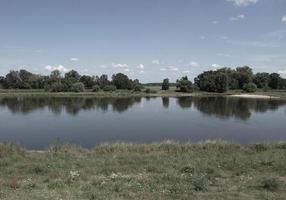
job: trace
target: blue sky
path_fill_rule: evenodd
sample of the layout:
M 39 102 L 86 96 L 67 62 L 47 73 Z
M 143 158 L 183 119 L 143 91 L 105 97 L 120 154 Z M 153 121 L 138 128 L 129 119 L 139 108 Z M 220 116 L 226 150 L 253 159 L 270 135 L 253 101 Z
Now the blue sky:
M 103 73 L 110 75 L 117 72 L 122 72 L 143 82 L 157 82 L 166 77 L 173 81 L 181 76 L 186 75 L 193 78 L 203 71 L 217 68 L 223 66 L 232 67 L 249 65 L 256 71 L 278 72 L 286 78 L 286 0 L 140 0 L 48 0 L 0 0 L 0 74 L 4 75 L 11 69 L 19 69 L 24 68 L 36 73 L 47 74 L 54 69 L 59 69 L 63 72 L 72 69 L 78 70 L 82 74 L 99 75 Z

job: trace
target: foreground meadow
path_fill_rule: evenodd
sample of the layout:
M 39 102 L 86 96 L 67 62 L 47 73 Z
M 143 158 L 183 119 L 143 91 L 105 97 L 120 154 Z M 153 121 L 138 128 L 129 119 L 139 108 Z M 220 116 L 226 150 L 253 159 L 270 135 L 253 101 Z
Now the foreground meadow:
M 175 199 L 233 199 L 237 200 L 268 199 L 285 199 L 286 193 L 286 143 L 268 144 L 260 144 L 243 146 L 221 142 L 207 142 L 199 144 L 181 144 L 170 142 L 155 144 L 110 144 L 100 145 L 91 150 L 87 150 L 67 145 L 53 145 L 46 151 L 28 151 L 16 146 L 4 144 L 0 146 L 0 199 L 64 199 Z

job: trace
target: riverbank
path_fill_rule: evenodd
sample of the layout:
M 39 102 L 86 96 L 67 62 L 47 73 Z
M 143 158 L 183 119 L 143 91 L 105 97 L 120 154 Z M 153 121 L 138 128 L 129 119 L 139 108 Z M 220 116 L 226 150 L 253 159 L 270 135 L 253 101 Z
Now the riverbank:
M 268 144 L 260 144 L 245 146 L 230 144 L 219 141 L 214 142 L 210 141 L 199 144 L 181 144 L 170 142 L 155 144 L 110 144 L 100 145 L 91 150 L 82 149 L 68 145 L 53 145 L 46 151 L 29 151 L 13 145 L 0 145 L 0 199 L 82 199 L 218 199 L 231 199 L 242 200 L 247 199 L 251 200 L 258 199 L 283 199 L 286 195 L 285 189 L 286 185 L 286 143 Z
M 286 99 L 286 90 L 280 90 L 260 91 L 254 92 L 256 93 L 247 94 L 240 90 L 231 90 L 225 93 L 213 93 L 200 91 L 196 91 L 192 93 L 185 93 L 177 92 L 175 87 L 171 87 L 169 90 L 165 91 L 161 90 L 161 87 L 153 86 L 148 86 L 150 92 L 146 94 L 145 90 L 140 92 L 136 92 L 127 90 L 118 90 L 111 92 L 100 91 L 98 92 L 92 92 L 91 90 L 87 90 L 84 92 L 74 93 L 76 92 L 58 92 L 60 93 L 47 92 L 43 90 L 12 90 L 0 89 L 0 97 L 16 97 L 20 96 L 33 97 L 178 97 L 199 96 L 230 96 L 250 98 L 279 98 Z

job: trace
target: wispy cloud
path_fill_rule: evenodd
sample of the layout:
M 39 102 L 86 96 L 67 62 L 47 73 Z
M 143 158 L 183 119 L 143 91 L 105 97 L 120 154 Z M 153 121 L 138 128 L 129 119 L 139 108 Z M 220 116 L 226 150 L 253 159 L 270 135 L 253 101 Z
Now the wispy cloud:
M 284 23 L 286 23 L 286 15 L 282 17 L 281 21 Z
M 222 67 L 222 66 L 218 64 L 212 64 L 211 67 L 215 69 L 223 68 Z
M 281 70 L 277 72 L 284 78 L 286 78 L 286 69 L 285 70 Z
M 160 71 L 179 71 L 179 68 L 175 66 L 168 66 L 160 68 Z
M 199 67 L 200 66 L 198 62 L 192 61 L 189 63 L 190 68 L 191 67 Z
M 79 59 L 74 57 L 69 59 L 71 60 L 70 61 L 76 62 L 80 60 Z
M 245 15 L 241 14 L 239 15 L 238 15 L 234 17 L 230 17 L 229 20 L 229 21 L 233 21 L 232 22 L 241 20 L 245 19 Z
M 46 68 L 45 69 L 51 72 L 57 70 L 61 72 L 65 72 L 70 71 L 62 65 L 54 66 L 48 65 L 44 67 Z
M 161 63 L 159 59 L 155 59 L 151 61 L 153 62 L 151 63 L 159 65 Z
M 227 0 L 227 2 L 231 2 L 236 6 L 243 7 L 244 6 L 248 6 L 252 4 L 256 4 L 258 1 L 259 0 Z
M 128 65 L 127 64 L 113 63 L 112 62 L 112 67 L 117 68 L 128 68 Z
M 218 25 L 219 21 L 215 20 L 211 22 L 216 25 L 217 23 Z
M 142 64 L 140 64 L 136 67 L 139 69 L 143 69 L 142 70 L 146 67 Z

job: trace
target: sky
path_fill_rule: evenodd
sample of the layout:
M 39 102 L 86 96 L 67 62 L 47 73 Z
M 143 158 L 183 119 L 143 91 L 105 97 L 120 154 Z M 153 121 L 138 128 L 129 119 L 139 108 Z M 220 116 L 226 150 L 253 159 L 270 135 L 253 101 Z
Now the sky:
M 107 74 L 110 76 L 115 73 L 122 72 L 133 78 L 137 78 L 142 82 L 158 82 L 167 77 L 172 81 L 186 75 L 192 79 L 202 72 L 208 70 L 214 70 L 220 67 L 234 67 L 247 65 L 253 68 L 256 73 L 262 71 L 279 73 L 286 78 L 286 0 L 139 0 L 7 0 L 0 0 L 0 75 L 4 75 L 11 70 L 26 69 L 34 73 L 48 74 L 53 70 L 57 69 L 63 72 L 73 69 L 82 74 L 95 75 Z

